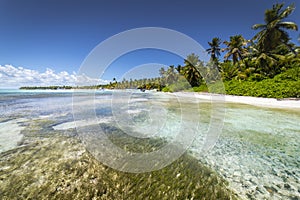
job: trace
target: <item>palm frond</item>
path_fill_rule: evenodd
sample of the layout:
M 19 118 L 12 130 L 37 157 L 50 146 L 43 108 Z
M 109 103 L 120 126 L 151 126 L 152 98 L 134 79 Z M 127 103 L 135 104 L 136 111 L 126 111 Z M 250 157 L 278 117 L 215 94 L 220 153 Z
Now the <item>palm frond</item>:
M 252 26 L 252 29 L 257 30 L 258 29 L 262 29 L 266 28 L 266 25 L 262 24 L 256 24 Z
M 291 4 L 291 5 L 286 8 L 286 9 L 281 12 L 279 16 L 281 19 L 285 18 L 291 14 L 295 9 L 295 5 L 293 4 Z
M 296 24 L 293 22 L 279 22 L 278 25 L 279 27 L 292 30 L 298 31 L 298 27 L 297 24 Z

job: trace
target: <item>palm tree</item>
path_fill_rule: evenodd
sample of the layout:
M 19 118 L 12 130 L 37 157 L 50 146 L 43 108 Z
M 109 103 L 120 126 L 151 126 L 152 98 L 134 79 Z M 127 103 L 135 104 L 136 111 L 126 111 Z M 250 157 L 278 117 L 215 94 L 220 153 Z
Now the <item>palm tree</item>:
M 193 53 L 189 55 L 188 55 L 186 59 L 184 60 L 185 66 L 181 69 L 184 76 L 190 84 L 192 87 L 199 86 L 200 84 L 201 77 L 200 73 L 197 69 L 197 65 L 200 63 L 199 58 L 199 56 L 198 56 Z
M 225 80 L 230 80 L 237 76 L 239 71 L 237 67 L 230 62 L 225 62 L 223 63 L 222 63 L 221 67 L 221 71 L 222 79 Z
M 190 65 L 186 65 L 183 69 L 183 74 L 186 79 L 190 84 L 192 87 L 199 86 L 200 84 L 201 76 L 199 71 L 194 66 L 189 64 Z
M 219 62 L 218 61 L 218 58 L 220 55 L 221 48 L 220 47 L 221 43 L 221 39 L 216 37 L 214 38 L 213 38 L 211 42 L 208 42 L 208 43 L 210 47 L 210 48 L 206 49 L 206 50 L 210 55 L 211 53 L 211 61 L 215 63 Z
M 251 65 L 255 68 L 255 72 L 259 73 L 265 77 L 273 77 L 277 74 L 281 72 L 282 67 L 286 68 L 290 66 L 291 66 L 290 61 L 293 58 L 297 55 L 298 50 L 296 46 L 292 43 L 288 43 L 289 47 L 289 48 L 285 45 L 282 44 L 277 47 L 276 51 L 271 51 L 267 53 L 263 52 L 260 51 L 257 43 L 253 43 L 250 47 L 251 55 L 247 58 L 251 60 L 250 61 Z
M 277 4 L 273 5 L 272 9 L 265 10 L 265 24 L 255 24 L 252 28 L 255 30 L 262 30 L 256 34 L 253 39 L 257 41 L 258 48 L 260 52 L 265 53 L 269 53 L 273 51 L 280 45 L 285 44 L 289 49 L 289 45 L 288 43 L 290 39 L 288 34 L 285 30 L 298 30 L 297 26 L 294 22 L 282 21 L 287 17 L 295 10 L 295 6 L 292 4 L 283 10 L 282 9 L 284 5 L 283 3 L 281 4 Z
M 253 60 L 255 64 L 257 67 L 257 71 L 261 74 L 265 76 L 272 77 L 273 77 L 277 74 L 279 69 L 278 70 L 277 59 L 276 54 L 271 54 L 261 53 L 258 57 L 254 57 Z
M 164 77 L 166 72 L 164 68 L 162 66 L 159 70 L 159 73 L 161 77 Z
M 175 68 L 172 64 L 167 70 L 165 74 L 166 74 L 165 76 L 166 78 L 167 84 L 170 84 L 168 85 L 172 84 L 177 81 L 178 77 L 176 73 Z
M 224 49 L 221 50 L 224 51 L 228 51 L 226 55 L 223 57 L 227 60 L 231 57 L 234 64 L 238 62 L 239 59 L 243 60 L 244 57 L 248 54 L 248 50 L 245 48 L 247 44 L 247 40 L 242 37 L 242 35 L 236 35 L 230 37 L 230 41 L 224 41 L 224 44 L 228 46 Z
M 191 55 L 190 53 L 184 61 L 185 65 L 191 65 L 195 67 L 199 62 L 199 56 L 195 55 L 197 54 L 192 53 Z
M 182 70 L 182 66 L 180 65 L 179 64 L 176 68 L 176 69 L 179 74 L 181 74 Z

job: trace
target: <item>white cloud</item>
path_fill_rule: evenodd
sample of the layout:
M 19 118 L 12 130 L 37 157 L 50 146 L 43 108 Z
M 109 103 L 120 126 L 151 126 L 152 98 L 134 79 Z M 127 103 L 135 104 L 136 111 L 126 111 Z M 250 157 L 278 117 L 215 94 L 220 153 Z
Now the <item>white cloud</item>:
M 23 86 L 39 86 L 62 85 L 72 85 L 70 86 L 79 85 L 86 85 L 105 84 L 109 81 L 98 79 L 91 78 L 84 75 L 77 76 L 75 72 L 72 74 L 67 73 L 69 72 L 64 71 L 57 73 L 54 70 L 47 68 L 46 71 L 41 73 L 35 70 L 28 69 L 21 67 L 15 67 L 11 65 L 3 65 L 5 66 L 0 65 L 0 88 L 17 88 Z

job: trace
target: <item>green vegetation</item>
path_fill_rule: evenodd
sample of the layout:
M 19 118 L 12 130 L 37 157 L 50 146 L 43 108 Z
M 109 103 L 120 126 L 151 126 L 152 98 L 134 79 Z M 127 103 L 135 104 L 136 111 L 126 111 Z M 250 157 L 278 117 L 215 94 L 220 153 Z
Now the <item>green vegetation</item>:
M 299 56 L 300 47 L 292 43 L 287 30 L 297 31 L 298 27 L 294 22 L 284 21 L 290 15 L 291 15 L 295 8 L 293 4 L 284 9 L 284 3 L 280 4 L 275 4 L 272 8 L 265 11 L 264 24 L 257 24 L 253 25 L 252 29 L 260 31 L 251 39 L 246 39 L 241 35 L 230 36 L 229 41 L 223 41 L 224 48 L 221 48 L 222 43 L 221 39 L 217 37 L 213 38 L 211 42 L 208 42 L 209 47 L 206 51 L 211 55 L 211 60 L 207 63 L 200 61 L 198 56 L 191 52 L 184 61 L 184 65 L 175 66 L 171 65 L 166 69 L 162 67 L 159 71 L 160 77 L 148 79 L 132 80 L 123 79 L 121 82 L 117 82 L 115 78 L 109 84 L 105 85 L 74 87 L 67 86 L 33 87 L 23 87 L 20 89 L 97 89 L 101 88 L 114 89 L 125 89 L 129 88 L 134 89 L 149 90 L 154 89 L 165 92 L 187 91 L 220 93 L 224 93 L 224 86 L 226 94 L 264 97 L 283 98 L 293 97 L 300 98 L 300 91 L 299 87 L 300 83 L 300 54 Z M 224 52 L 224 59 L 222 63 L 219 58 L 222 54 L 219 52 Z M 222 80 L 224 84 L 222 88 L 219 80 Z M 298 39 L 300 43 L 300 35 Z
M 176 67 L 177 71 L 174 71 L 174 66 L 170 66 L 167 70 L 163 69 L 159 70 L 164 84 L 161 91 L 170 92 L 174 92 L 184 90 L 199 92 L 212 92 L 217 93 L 222 92 L 220 82 L 216 80 L 222 80 L 227 94 L 263 97 L 284 98 L 291 97 L 300 98 L 300 54 L 299 56 L 300 47 L 292 43 L 287 32 L 289 30 L 298 30 L 297 25 L 292 22 L 284 21 L 295 9 L 293 4 L 283 9 L 284 4 L 275 4 L 272 8 L 265 11 L 265 24 L 255 24 L 252 28 L 256 30 L 260 30 L 252 39 L 248 40 L 241 35 L 231 36 L 229 41 L 224 41 L 225 48 L 221 48 L 221 39 L 216 37 L 212 39 L 212 41 L 208 43 L 210 47 L 206 50 L 211 56 L 210 63 L 205 63 L 201 62 L 196 54 L 189 54 L 185 60 L 185 65 Z M 220 62 L 220 51 L 225 52 L 224 61 Z M 185 84 L 187 80 L 189 85 Z
M 24 86 L 19 88 L 19 89 L 24 90 L 62 90 L 79 89 L 99 89 L 103 88 L 112 89 L 114 88 L 115 83 L 111 83 L 108 85 L 100 85 L 82 86 L 58 86 L 60 85 L 54 86 Z
M 203 92 L 223 93 L 225 88 L 225 94 L 263 97 L 284 98 L 293 97 L 300 98 L 300 47 L 292 43 L 287 30 L 298 30 L 296 23 L 284 21 L 295 9 L 294 5 L 290 5 L 284 9 L 284 4 L 275 4 L 272 8 L 265 11 L 265 24 L 255 24 L 252 28 L 260 31 L 251 39 L 246 39 L 241 35 L 230 36 L 229 41 L 223 41 L 225 47 L 221 48 L 222 43 L 220 38 L 216 37 L 207 44 L 211 47 L 206 50 L 211 56 L 209 63 L 205 63 L 199 60 L 198 56 L 192 53 L 184 61 L 184 66 L 179 65 L 175 68 L 173 64 L 167 69 L 161 68 L 159 72 L 161 77 L 154 79 L 156 81 L 148 80 L 140 81 L 140 85 L 136 88 L 145 89 L 157 89 L 164 92 L 188 91 Z M 133 83 L 125 80 L 121 83 L 117 83 L 117 87 L 122 88 L 128 88 L 125 86 Z M 223 62 L 220 61 L 221 51 L 225 53 Z M 222 79 L 224 86 L 220 83 Z
M 27 90 L 52 90 L 67 89 L 71 89 L 74 87 L 70 86 L 22 86 L 24 87 L 20 87 L 20 89 Z

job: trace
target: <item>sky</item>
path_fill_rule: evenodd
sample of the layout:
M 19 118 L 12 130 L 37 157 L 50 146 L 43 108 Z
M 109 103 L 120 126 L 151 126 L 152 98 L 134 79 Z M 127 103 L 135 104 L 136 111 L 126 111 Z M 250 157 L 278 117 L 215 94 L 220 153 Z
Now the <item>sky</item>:
M 217 0 L 213 1 L 193 0 L 174 0 L 170 1 L 164 0 L 55 0 L 0 0 L 0 87 L 7 87 L 38 84 L 45 85 L 52 83 L 68 84 L 72 81 L 86 58 L 97 45 L 109 38 L 121 32 L 135 28 L 148 27 L 159 27 L 171 29 L 182 33 L 198 42 L 205 49 L 209 47 L 207 43 L 215 36 L 227 41 L 231 35 L 242 34 L 246 39 L 250 39 L 257 33 L 250 27 L 257 23 L 263 23 L 264 11 L 277 2 L 284 2 L 288 5 L 295 2 L 296 10 L 288 19 L 300 25 L 300 2 L 296 0 L 277 1 L 273 0 Z M 120 81 L 131 70 L 148 63 L 156 63 L 166 65 L 176 65 L 182 63 L 182 58 L 176 55 L 156 50 L 146 49 L 122 55 L 109 66 L 99 78 L 105 82 L 110 81 L 115 77 Z M 297 38 L 300 32 L 289 31 L 293 42 L 299 45 Z M 150 70 L 154 74 L 158 72 L 155 67 Z M 50 75 L 48 81 L 45 74 Z

